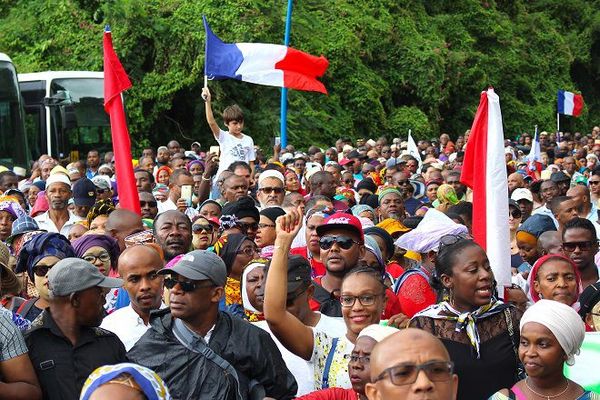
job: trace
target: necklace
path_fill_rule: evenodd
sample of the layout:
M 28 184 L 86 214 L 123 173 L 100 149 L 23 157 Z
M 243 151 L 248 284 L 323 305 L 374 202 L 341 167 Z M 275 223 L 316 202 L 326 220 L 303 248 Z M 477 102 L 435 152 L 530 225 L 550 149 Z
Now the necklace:
M 534 391 L 528 383 L 528 378 L 525 379 L 525 384 L 528 389 L 534 394 L 538 396 L 538 397 L 545 398 L 548 400 L 562 396 L 568 390 L 569 386 L 569 381 L 567 378 L 567 384 L 564 390 L 561 392 L 555 395 L 544 395 Z

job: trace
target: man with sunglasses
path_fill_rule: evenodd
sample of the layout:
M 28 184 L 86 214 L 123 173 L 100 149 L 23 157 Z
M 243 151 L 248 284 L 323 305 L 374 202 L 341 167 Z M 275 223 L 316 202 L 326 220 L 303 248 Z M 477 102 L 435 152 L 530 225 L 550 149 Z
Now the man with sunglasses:
M 453 364 L 450 359 L 448 352 L 440 340 L 429 333 L 419 329 L 410 328 L 399 331 L 377 343 L 371 354 L 370 361 L 371 383 L 366 384 L 366 395 L 369 400 L 388 400 L 397 399 L 410 400 L 417 399 L 440 400 L 453 400 L 457 399 L 458 376 L 453 373 Z
M 258 182 L 258 188 L 257 197 L 261 208 L 264 208 L 272 206 L 281 206 L 283 202 L 285 194 L 284 182 L 285 180 L 283 175 L 279 171 L 273 170 L 266 170 L 259 175 Z
M 126 361 L 125 347 L 114 333 L 98 328 L 104 315 L 105 289 L 119 287 L 124 283 L 121 279 L 106 277 L 92 263 L 76 258 L 64 258 L 54 265 L 48 273 L 49 305 L 35 321 L 25 335 L 26 342 L 31 360 L 42 389 L 44 399 L 51 400 L 74 399 L 78 398 L 84 383 L 91 372 L 102 365 L 111 365 Z
M 140 204 L 141 214 L 141 218 L 146 219 L 154 220 L 158 213 L 158 205 L 157 201 L 152 194 L 152 193 L 144 191 L 139 191 L 138 194 Z
M 593 225 L 589 220 L 582 218 L 574 218 L 565 224 L 562 234 L 562 247 L 563 253 L 573 261 L 577 267 L 581 276 L 582 285 L 583 289 L 599 280 L 599 275 L 598 268 L 595 261 L 595 257 L 598 252 L 599 247 L 595 229 Z
M 165 275 L 164 285 L 170 290 L 170 308 L 152 314 L 151 319 L 152 328 L 135 344 L 128 354 L 130 360 L 153 370 L 162 377 L 174 397 L 185 399 L 231 399 L 233 393 L 239 392 L 242 398 L 248 398 L 250 391 L 264 389 L 263 396 L 281 399 L 290 399 L 295 396 L 297 388 L 294 378 L 287 369 L 275 344 L 268 334 L 259 328 L 218 309 L 219 303 L 224 293 L 227 275 L 225 264 L 215 253 L 201 250 L 196 250 L 187 254 L 171 268 L 162 269 L 159 274 Z

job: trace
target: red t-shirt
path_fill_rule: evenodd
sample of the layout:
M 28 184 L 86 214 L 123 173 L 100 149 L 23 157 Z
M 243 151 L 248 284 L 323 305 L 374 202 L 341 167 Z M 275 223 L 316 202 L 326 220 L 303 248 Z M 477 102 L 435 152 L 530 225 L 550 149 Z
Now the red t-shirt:
M 406 278 L 397 295 L 402 312 L 407 316 L 411 318 L 417 313 L 431 305 L 436 303 L 437 297 L 435 292 L 426 279 L 421 275 L 415 273 Z
M 382 314 L 381 319 L 386 320 L 395 315 L 403 312 L 401 305 L 398 299 L 392 290 L 386 289 L 385 293 L 387 300 L 386 306 Z M 313 298 L 311 298 L 309 302 L 312 311 L 319 311 L 320 303 Z M 313 280 L 315 283 L 321 285 L 321 280 L 322 276 L 314 279 Z
M 306 400 L 355 400 L 360 399 L 358 395 L 355 391 L 351 389 L 335 388 L 329 388 L 309 393 L 303 396 L 298 397 L 295 399 Z
M 319 261 L 312 257 L 308 257 L 308 251 L 306 246 L 294 248 L 290 250 L 290 254 L 296 255 L 300 255 L 307 259 L 310 263 L 312 269 L 311 274 L 312 277 L 319 277 L 325 274 L 326 270 L 324 264 L 320 261 Z
M 400 264 L 394 261 L 386 265 L 386 272 L 387 272 L 395 279 L 396 279 L 403 274 L 405 270 L 404 269 Z

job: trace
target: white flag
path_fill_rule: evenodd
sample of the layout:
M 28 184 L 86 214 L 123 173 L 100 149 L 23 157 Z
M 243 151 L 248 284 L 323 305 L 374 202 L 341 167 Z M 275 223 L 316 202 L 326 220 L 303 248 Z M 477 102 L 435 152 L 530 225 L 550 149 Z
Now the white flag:
M 418 162 L 420 168 L 422 164 L 421 156 L 419 152 L 418 148 L 411 134 L 411 130 L 409 128 L 408 139 L 408 144 L 407 149 L 408 151 L 411 156 L 415 157 Z

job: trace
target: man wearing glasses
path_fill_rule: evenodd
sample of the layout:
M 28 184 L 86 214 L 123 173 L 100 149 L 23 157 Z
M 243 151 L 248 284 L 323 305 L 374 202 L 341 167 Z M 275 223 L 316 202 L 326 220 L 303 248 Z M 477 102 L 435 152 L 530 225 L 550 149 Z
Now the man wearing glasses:
M 371 354 L 370 363 L 371 383 L 366 384 L 366 394 L 369 400 L 384 400 L 399 399 L 408 400 L 419 399 L 440 400 L 453 400 L 457 399 L 458 376 L 453 373 L 453 364 L 446 349 L 440 340 L 427 332 L 412 328 L 408 328 L 392 335 L 379 342 L 374 348 Z
M 264 208 L 274 206 L 281 206 L 283 202 L 285 194 L 284 183 L 284 178 L 282 174 L 275 170 L 266 170 L 259 175 L 258 182 L 258 189 L 257 198 L 260 204 L 260 208 Z
M 595 257 L 598 252 L 599 247 L 595 229 L 593 225 L 589 220 L 582 218 L 574 218 L 566 223 L 562 235 L 562 245 L 563 253 L 573 261 L 577 267 L 581 276 L 582 285 L 583 289 L 599 280 L 599 272 L 595 261 Z
M 176 398 L 229 399 L 232 393 L 240 393 L 242 398 L 248 398 L 248 394 L 254 390 L 264 390 L 262 396 L 284 399 L 293 399 L 297 389 L 296 382 L 286 367 L 281 356 L 269 334 L 257 327 L 218 309 L 219 303 L 223 296 L 227 273 L 225 265 L 221 258 L 214 253 L 201 250 L 196 250 L 187 254 L 171 268 L 164 268 L 158 273 L 165 276 L 164 284 L 170 291 L 170 308 L 152 314 L 151 321 L 152 328 L 140 339 L 128 353 L 128 357 L 131 361 L 150 368 L 160 375 Z

